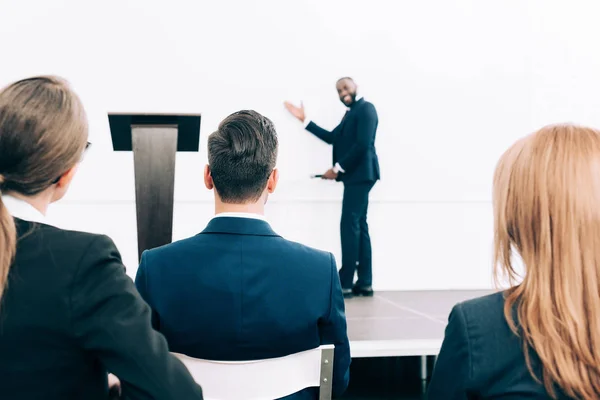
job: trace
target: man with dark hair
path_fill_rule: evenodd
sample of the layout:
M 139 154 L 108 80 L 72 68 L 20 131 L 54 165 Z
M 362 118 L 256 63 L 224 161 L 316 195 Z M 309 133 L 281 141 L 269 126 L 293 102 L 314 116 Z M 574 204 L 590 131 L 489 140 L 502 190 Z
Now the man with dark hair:
M 342 77 L 335 83 L 340 101 L 348 108 L 340 124 L 331 131 L 323 129 L 307 118 L 303 104 L 299 107 L 285 101 L 286 108 L 304 124 L 305 129 L 327 143 L 333 145 L 333 166 L 322 175 L 323 179 L 337 180 L 343 182 L 344 188 L 341 223 L 342 267 L 339 272 L 344 297 L 351 297 L 355 295 L 372 296 L 372 254 L 371 243 L 367 221 L 369 194 L 375 183 L 380 177 L 378 157 L 375 148 L 375 140 L 378 123 L 378 116 L 373 104 L 357 96 L 357 86 L 351 77 Z M 353 286 L 355 271 L 359 277 Z
M 278 148 L 278 141 L 274 126 L 270 120 L 253 111 L 240 111 L 230 116 L 221 123 L 218 131 L 209 136 L 208 143 L 208 158 L 209 164 L 205 170 L 205 182 L 209 189 L 217 188 L 215 195 L 218 203 L 231 204 L 239 203 L 246 205 L 256 203 L 256 210 L 261 212 L 268 193 L 274 192 L 278 177 L 278 173 L 275 167 Z M 258 201 L 265 195 L 264 201 Z M 265 183 L 267 190 L 265 193 Z
M 274 232 L 264 218 L 264 206 L 270 193 L 274 192 L 278 179 L 276 164 L 278 144 L 275 128 L 269 119 L 253 111 L 241 111 L 228 116 L 208 139 L 208 163 L 204 172 L 204 181 L 207 188 L 214 191 L 216 215 L 201 233 L 193 237 L 143 252 L 136 278 L 136 286 L 153 311 L 153 326 L 166 337 L 171 351 L 197 358 L 229 361 L 263 359 L 283 356 L 329 344 L 335 344 L 333 388 L 333 396 L 341 396 L 349 381 L 350 351 L 346 328 L 344 301 L 333 255 L 285 240 Z M 318 392 L 314 387 L 289 395 L 286 399 L 316 399 Z

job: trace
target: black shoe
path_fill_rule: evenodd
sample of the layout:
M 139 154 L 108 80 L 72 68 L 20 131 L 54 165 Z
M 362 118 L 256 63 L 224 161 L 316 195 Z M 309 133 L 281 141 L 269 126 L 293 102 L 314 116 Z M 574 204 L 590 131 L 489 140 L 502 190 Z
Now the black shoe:
M 363 287 L 354 286 L 352 289 L 352 293 L 356 296 L 360 296 L 371 297 L 375 294 L 371 286 Z
M 354 297 L 353 289 L 342 289 L 343 297 L 346 298 L 350 298 Z

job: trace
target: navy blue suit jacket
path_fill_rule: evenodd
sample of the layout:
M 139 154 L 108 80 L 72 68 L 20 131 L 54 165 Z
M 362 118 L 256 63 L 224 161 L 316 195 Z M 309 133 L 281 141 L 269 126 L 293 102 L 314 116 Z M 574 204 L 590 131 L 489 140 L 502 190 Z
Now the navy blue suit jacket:
M 153 325 L 166 337 L 170 350 L 197 358 L 232 361 L 274 358 L 314 348 L 322 344 L 335 344 L 333 390 L 335 396 L 341 395 L 347 387 L 349 378 L 350 353 L 347 333 L 344 302 L 334 257 L 329 253 L 313 249 L 284 239 L 275 233 L 267 222 L 258 219 L 230 217 L 213 218 L 204 231 L 193 237 L 144 252 L 136 278 L 136 286 L 153 311 Z M 309 389 L 289 398 L 300 399 L 316 398 L 316 391 Z
M 348 184 L 368 182 L 374 182 L 380 179 L 380 171 L 378 158 L 375 147 L 375 141 L 378 122 L 378 116 L 373 104 L 359 98 L 346 114 L 338 126 L 331 131 L 326 130 L 311 122 L 307 125 L 306 129 L 322 140 L 329 144 L 333 145 L 333 164 L 339 163 L 345 172 L 339 174 L 338 180 Z
M 436 363 L 429 389 L 428 398 L 432 400 L 466 400 L 501 399 L 506 400 L 529 399 L 551 399 L 543 385 L 535 380 L 527 368 L 522 342 L 510 329 L 504 315 L 504 292 L 494 294 L 467 301 L 456 305 L 451 312 L 441 350 Z M 536 376 L 541 377 L 541 367 L 536 355 L 532 351 L 532 366 Z M 559 400 L 568 398 L 564 394 L 558 393 Z

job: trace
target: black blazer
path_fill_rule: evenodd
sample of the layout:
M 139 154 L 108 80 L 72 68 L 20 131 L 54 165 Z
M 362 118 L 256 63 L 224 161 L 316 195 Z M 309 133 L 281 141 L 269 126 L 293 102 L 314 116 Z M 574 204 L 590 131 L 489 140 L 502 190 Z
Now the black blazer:
M 15 219 L 19 237 L 15 260 L 9 272 L 8 283 L 0 309 L 0 398 L 26 400 L 107 399 L 107 370 L 120 377 L 124 396 L 129 399 L 202 399 L 201 388 L 196 385 L 183 364 L 169 354 L 165 338 L 151 328 L 150 309 L 138 294 L 131 279 L 127 276 L 118 251 L 110 238 L 106 236 L 63 230 L 47 225 Z
M 378 158 L 375 147 L 376 132 L 378 124 L 378 116 L 373 104 L 360 98 L 346 114 L 339 125 L 330 132 L 311 122 L 307 125 L 306 129 L 327 143 L 333 145 L 333 164 L 339 163 L 345 172 L 339 174 L 338 180 L 348 184 L 367 182 L 374 182 L 380 179 L 380 172 Z
M 154 326 L 164 334 L 172 351 L 198 358 L 230 361 L 275 358 L 314 348 L 322 344 L 335 344 L 333 383 L 333 396 L 341 396 L 348 384 L 351 359 L 345 316 L 345 307 L 335 261 L 330 253 L 317 250 L 286 240 L 275 233 L 267 222 L 255 219 L 232 217 L 218 217 L 213 219 L 202 233 L 143 253 L 136 279 L 138 290 L 154 311 Z M 287 397 L 286 400 L 317 399 L 315 391 L 309 389 Z
M 530 399 L 551 399 L 542 384 L 537 383 L 531 375 L 526 365 L 523 349 L 520 339 L 511 331 L 504 316 L 504 293 L 497 293 L 455 305 L 450 315 L 441 351 L 437 361 L 429 388 L 429 400 L 501 399 L 505 400 Z M 533 354 L 533 367 L 537 376 L 541 376 L 540 365 Z

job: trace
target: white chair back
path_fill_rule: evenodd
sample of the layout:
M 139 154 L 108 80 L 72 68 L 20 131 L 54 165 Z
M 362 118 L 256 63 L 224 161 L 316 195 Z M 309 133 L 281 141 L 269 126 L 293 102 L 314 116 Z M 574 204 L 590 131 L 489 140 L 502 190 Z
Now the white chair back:
M 187 367 L 197 383 L 201 385 L 205 400 L 271 400 L 281 398 L 309 387 L 319 387 L 320 393 L 319 400 L 331 400 L 334 345 L 323 345 L 317 348 L 278 358 L 248 361 L 236 361 L 232 362 L 197 359 L 173 352 Z

